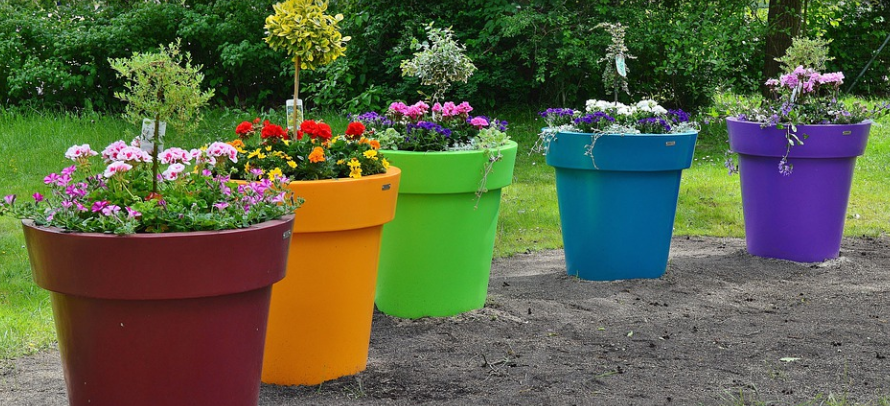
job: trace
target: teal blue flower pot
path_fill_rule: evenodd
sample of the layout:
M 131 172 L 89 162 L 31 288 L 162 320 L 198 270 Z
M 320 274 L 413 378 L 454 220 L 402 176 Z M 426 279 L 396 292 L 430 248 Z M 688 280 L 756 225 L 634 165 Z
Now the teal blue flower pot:
M 691 166 L 697 133 L 665 134 L 601 135 L 593 142 L 593 134 L 560 132 L 549 143 L 546 155 L 546 164 L 555 167 L 557 194 L 563 238 L 567 273 L 586 280 L 612 280 L 660 277 L 666 271 L 679 191 L 682 170 Z

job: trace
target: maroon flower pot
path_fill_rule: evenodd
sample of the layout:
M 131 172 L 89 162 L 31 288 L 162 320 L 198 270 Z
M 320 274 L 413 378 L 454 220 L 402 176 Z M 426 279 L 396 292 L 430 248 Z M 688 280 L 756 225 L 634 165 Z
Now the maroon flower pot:
M 293 215 L 242 229 L 208 232 L 141 234 L 122 236 L 93 233 L 66 233 L 54 228 L 39 227 L 26 220 L 23 227 L 34 279 L 39 286 L 50 291 L 70 405 L 152 405 L 256 405 L 258 401 L 265 335 L 272 284 L 284 278 L 293 219 Z
M 843 125 L 798 125 L 796 133 L 805 143 L 791 147 L 788 160 L 793 166 L 792 174 L 786 176 L 779 172 L 779 163 L 787 148 L 786 131 L 773 128 L 761 128 L 759 123 L 741 121 L 729 118 L 727 124 L 731 149 L 739 154 L 740 179 L 747 248 L 748 252 L 757 256 L 804 262 L 818 262 L 838 257 L 842 238 L 845 218 L 852 182 L 856 158 L 865 152 L 871 122 Z

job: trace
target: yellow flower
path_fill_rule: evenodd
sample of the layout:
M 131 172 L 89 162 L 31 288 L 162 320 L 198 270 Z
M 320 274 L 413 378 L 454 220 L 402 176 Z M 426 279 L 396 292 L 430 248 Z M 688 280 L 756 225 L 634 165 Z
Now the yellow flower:
M 323 148 L 319 147 L 315 147 L 308 157 L 309 161 L 313 163 L 322 162 L 326 160 Z
M 345 162 L 345 160 L 343 159 L 341 159 L 336 162 L 337 165 L 343 165 Z
M 283 173 L 280 168 L 276 167 L 268 172 L 267 175 L 270 180 L 274 180 L 279 177 L 283 177 Z
M 274 151 L 272 155 L 281 159 L 287 160 L 291 160 L 292 158 L 283 152 L 281 151 Z
M 377 151 L 372 149 L 372 150 L 365 151 L 363 154 L 366 158 L 373 160 L 377 160 Z
M 349 177 L 356 178 L 360 178 L 362 175 L 361 163 L 355 158 L 351 158 L 351 160 L 347 163 L 350 168 L 350 172 Z
M 285 146 L 289 146 L 290 142 L 289 140 L 285 140 L 281 141 L 283 142 Z
M 260 159 L 264 159 L 267 157 L 266 156 L 259 148 L 249 154 L 248 155 L 248 159 L 255 157 L 257 157 Z
M 288 160 L 287 163 L 288 166 L 292 169 L 296 168 L 297 167 L 297 163 L 291 160 Z
M 269 145 L 265 147 L 265 149 L 267 152 L 272 150 L 272 146 L 270 145 Z
M 383 165 L 384 169 L 388 170 L 389 166 L 390 168 L 390 163 L 386 160 L 388 159 L 383 158 L 381 161 L 382 165 Z

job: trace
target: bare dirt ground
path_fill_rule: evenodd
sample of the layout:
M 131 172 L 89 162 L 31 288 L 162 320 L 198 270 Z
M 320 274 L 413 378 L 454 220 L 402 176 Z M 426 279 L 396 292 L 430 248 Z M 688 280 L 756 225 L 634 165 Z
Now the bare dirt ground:
M 313 387 L 262 387 L 259 405 L 484 405 L 736 405 L 754 401 L 778 405 L 797 404 L 832 393 L 852 401 L 867 403 L 890 395 L 890 237 L 845 239 L 839 259 L 813 265 L 752 257 L 744 251 L 744 240 L 676 237 L 673 242 L 670 264 L 664 278 L 592 283 L 565 276 L 561 250 L 535 253 L 494 261 L 486 308 L 451 318 L 404 320 L 375 313 L 367 371 Z M 66 405 L 65 386 L 57 353 L 50 351 L 0 364 L 0 406 Z

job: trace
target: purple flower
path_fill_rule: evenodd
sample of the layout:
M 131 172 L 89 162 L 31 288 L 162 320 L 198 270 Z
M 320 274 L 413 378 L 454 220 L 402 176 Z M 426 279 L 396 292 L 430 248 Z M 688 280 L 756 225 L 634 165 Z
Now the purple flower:
M 219 203 L 215 203 L 213 206 L 219 210 L 223 210 L 227 208 L 230 205 L 226 202 L 217 202 Z
M 549 108 L 544 111 L 539 113 L 540 116 L 544 118 L 553 117 L 561 117 L 572 116 L 576 113 L 573 109 L 567 108 Z
M 4 200 L 5 204 L 10 205 L 14 204 L 14 203 L 16 199 L 16 195 L 12 194 L 14 195 L 8 195 L 4 196 Z
M 102 214 L 106 216 L 112 216 L 118 213 L 121 209 L 119 206 L 115 205 L 108 205 L 101 209 Z
M 51 174 L 46 176 L 44 179 L 44 184 L 57 184 L 62 177 L 59 175 L 55 173 L 51 173 Z
M 445 128 L 438 124 L 432 122 L 424 121 L 419 121 L 416 123 L 410 123 L 407 125 L 406 132 L 407 134 L 411 134 L 416 131 L 420 131 L 421 130 L 429 132 L 434 132 L 445 137 L 450 137 L 453 132 L 449 129 Z
M 97 201 L 93 203 L 91 210 L 93 212 L 99 212 L 106 208 L 110 203 L 107 201 L 102 200 L 104 201 Z
M 37 201 L 38 203 L 44 200 L 44 196 L 38 192 L 35 192 L 32 196 L 36 203 Z
M 142 213 L 130 207 L 127 207 L 125 208 L 128 214 L 128 218 L 136 218 L 142 216 Z
M 782 158 L 779 163 L 779 171 L 783 176 L 787 176 L 791 175 L 793 168 L 793 166 L 788 163 L 786 158 Z
M 690 119 L 690 115 L 682 110 L 677 109 L 675 110 L 668 110 L 668 116 L 673 123 L 679 123 L 688 122 Z

